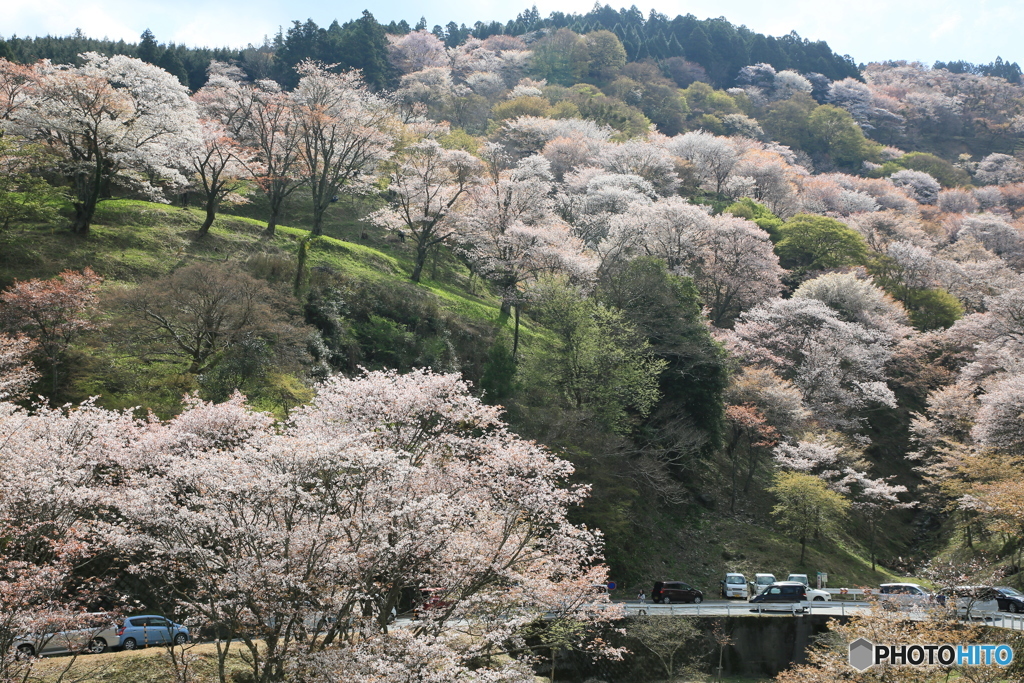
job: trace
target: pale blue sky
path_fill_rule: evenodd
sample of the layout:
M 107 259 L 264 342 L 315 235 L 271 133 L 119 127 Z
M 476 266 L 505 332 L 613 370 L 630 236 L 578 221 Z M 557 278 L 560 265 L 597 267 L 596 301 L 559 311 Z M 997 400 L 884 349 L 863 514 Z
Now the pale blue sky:
M 781 35 L 795 29 L 804 38 L 826 40 L 836 52 L 853 56 L 859 62 L 888 59 L 933 61 L 961 59 L 987 63 L 1000 56 L 1009 61 L 1024 62 L 1024 48 L 1020 36 L 1024 26 L 1024 0 L 866 0 L 835 2 L 816 0 L 668 0 L 656 3 L 636 3 L 646 15 L 652 8 L 670 16 L 691 13 L 700 18 L 723 16 L 734 23 L 768 35 Z M 87 35 L 135 41 L 145 28 L 150 28 L 161 42 L 172 41 L 194 46 L 239 46 L 259 42 L 293 20 L 313 19 L 320 26 L 357 17 L 365 6 L 383 23 L 404 18 L 412 24 L 423 14 L 430 26 L 454 21 L 470 25 L 475 21 L 508 20 L 530 5 L 529 0 L 521 4 L 483 0 L 451 0 L 429 3 L 406 0 L 376 0 L 371 4 L 332 3 L 321 0 L 219 0 L 180 0 L 151 3 L 137 0 L 4 0 L 0 23 L 0 36 L 67 35 L 80 27 Z M 543 17 L 552 11 L 585 12 L 593 6 L 593 0 L 543 0 L 536 3 Z M 626 3 L 610 3 L 615 9 Z

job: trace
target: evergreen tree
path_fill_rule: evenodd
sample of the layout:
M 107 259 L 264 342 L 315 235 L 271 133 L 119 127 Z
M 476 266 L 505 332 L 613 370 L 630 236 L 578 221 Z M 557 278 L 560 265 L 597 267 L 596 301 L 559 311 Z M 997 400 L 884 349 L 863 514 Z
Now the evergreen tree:
M 159 47 L 151 30 L 148 28 L 141 34 L 141 40 L 137 49 L 137 57 L 141 60 L 148 63 L 156 65 L 158 64 L 157 60 L 160 55 Z

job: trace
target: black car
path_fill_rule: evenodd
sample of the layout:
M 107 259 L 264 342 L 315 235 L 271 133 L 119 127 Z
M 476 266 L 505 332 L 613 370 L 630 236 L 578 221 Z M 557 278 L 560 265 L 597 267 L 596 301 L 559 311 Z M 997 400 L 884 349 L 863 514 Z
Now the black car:
M 802 602 L 807 600 L 807 588 L 804 584 L 797 582 L 784 581 L 782 582 L 776 582 L 770 585 L 759 594 L 750 600 L 751 603 L 757 603 L 772 602 L 795 603 Z
M 1018 590 L 1010 587 L 1002 586 L 994 588 L 999 611 L 1007 611 L 1013 613 L 1020 613 L 1024 612 L 1024 594 Z
M 703 599 L 703 592 L 683 582 L 675 581 L 669 581 L 667 582 L 655 582 L 651 600 L 655 603 L 661 603 L 668 604 L 672 602 L 678 602 L 701 603 Z

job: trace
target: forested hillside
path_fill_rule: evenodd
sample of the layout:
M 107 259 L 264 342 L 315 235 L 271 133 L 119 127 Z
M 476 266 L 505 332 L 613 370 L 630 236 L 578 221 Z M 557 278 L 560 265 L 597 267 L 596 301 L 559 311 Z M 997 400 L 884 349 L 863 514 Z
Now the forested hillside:
M 967 583 L 997 575 L 1020 584 L 1024 299 L 1024 91 L 1016 64 L 853 63 L 817 41 L 766 37 L 726 22 L 605 8 L 582 15 L 524 13 L 506 24 L 382 26 L 370 15 L 322 29 L 309 21 L 246 50 L 197 50 L 159 43 L 149 31 L 137 46 L 70 37 L 0 41 L 0 450 L 18 465 L 0 477 L 0 520 L 15 540 L 0 547 L 18 579 L 45 598 L 97 580 L 95 606 L 113 595 L 183 610 L 241 636 L 262 628 L 279 647 L 254 673 L 311 665 L 278 616 L 283 610 L 301 622 L 315 609 L 367 620 L 338 636 L 352 647 L 317 662 L 335 673 L 380 657 L 390 612 L 410 606 L 410 590 L 439 586 L 436 621 L 482 618 L 473 645 L 436 638 L 421 659 L 467 672 L 529 631 L 538 614 L 584 611 L 590 630 L 615 617 L 579 597 L 610 576 L 634 592 L 656 580 L 684 578 L 712 593 L 723 571 L 827 571 L 835 584 L 866 585 L 955 562 Z M 38 615 L 39 603 L 12 597 L 0 612 Z M 119 499 L 155 500 L 152 510 L 121 509 Z M 307 572 L 321 552 L 330 571 L 321 578 Z M 596 631 L 583 629 L 567 637 L 580 648 Z M 238 544 L 217 539 L 230 526 Z M 271 521 L 237 529 L 238 519 Z

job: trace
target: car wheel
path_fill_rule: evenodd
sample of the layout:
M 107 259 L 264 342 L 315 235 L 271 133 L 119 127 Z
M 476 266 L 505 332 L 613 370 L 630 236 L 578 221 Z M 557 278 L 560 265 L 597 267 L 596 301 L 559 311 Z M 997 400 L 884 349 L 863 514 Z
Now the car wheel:
M 121 646 L 123 650 L 127 650 L 129 651 L 136 650 L 138 647 L 137 641 L 133 638 L 127 638 L 122 642 Z
M 17 647 L 17 654 L 18 658 L 22 659 L 26 659 L 34 656 L 35 652 L 33 646 L 29 644 L 22 644 Z
M 179 646 L 183 644 L 188 641 L 188 636 L 184 633 L 179 633 L 174 636 L 173 644 Z
M 662 601 L 664 605 L 665 604 L 670 604 L 671 601 L 669 597 L 665 596 Z
M 1020 608 L 1016 603 L 1012 602 L 1008 605 L 1009 612 L 1014 613 L 1018 613 L 1020 610 Z
M 824 601 L 824 598 L 820 596 L 817 596 L 812 599 L 815 601 Z
M 94 638 L 89 644 L 88 651 L 93 654 L 101 654 L 107 651 L 108 645 L 106 641 L 102 638 Z
M 692 601 L 694 604 L 698 604 L 702 602 L 702 597 L 700 596 L 695 596 Z

